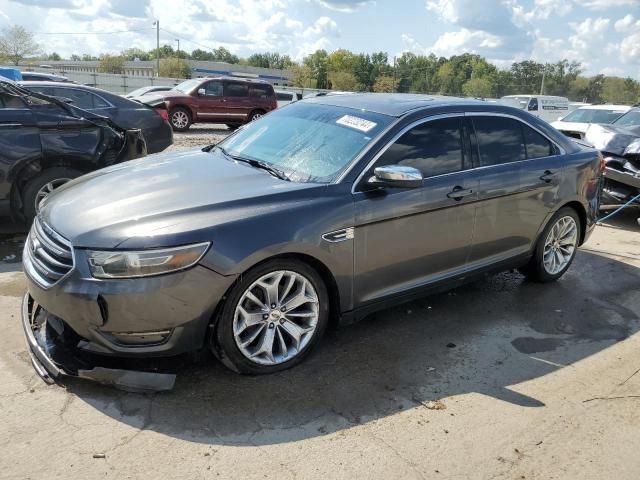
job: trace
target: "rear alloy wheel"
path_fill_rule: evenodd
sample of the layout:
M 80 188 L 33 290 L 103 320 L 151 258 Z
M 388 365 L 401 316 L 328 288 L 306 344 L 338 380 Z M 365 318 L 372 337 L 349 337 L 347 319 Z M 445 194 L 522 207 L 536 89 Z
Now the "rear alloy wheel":
M 190 113 L 185 109 L 181 107 L 176 107 L 170 111 L 169 117 L 171 125 L 175 131 L 184 131 L 188 130 L 192 122 Z
M 548 224 L 538 240 L 533 258 L 529 264 L 522 271 L 533 280 L 544 282 L 550 282 L 558 279 L 567 271 L 575 256 L 580 240 L 581 224 L 578 216 L 574 209 L 566 207 L 558 211 Z
M 214 352 L 227 366 L 241 373 L 257 374 L 275 372 L 292 366 L 299 362 L 320 338 L 326 326 L 328 317 L 328 301 L 326 289 L 318 274 L 311 267 L 298 262 L 274 261 L 244 276 L 242 281 L 236 285 L 222 310 L 216 330 Z

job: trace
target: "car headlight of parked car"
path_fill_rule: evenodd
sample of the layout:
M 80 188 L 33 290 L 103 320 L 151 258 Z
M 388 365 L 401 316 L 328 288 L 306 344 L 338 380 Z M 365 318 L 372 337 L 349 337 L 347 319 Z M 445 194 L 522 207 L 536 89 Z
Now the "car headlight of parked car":
M 95 278 L 131 278 L 158 275 L 186 269 L 195 265 L 204 255 L 210 245 L 209 241 L 196 244 L 171 248 L 136 251 L 88 251 L 87 256 L 91 273 Z

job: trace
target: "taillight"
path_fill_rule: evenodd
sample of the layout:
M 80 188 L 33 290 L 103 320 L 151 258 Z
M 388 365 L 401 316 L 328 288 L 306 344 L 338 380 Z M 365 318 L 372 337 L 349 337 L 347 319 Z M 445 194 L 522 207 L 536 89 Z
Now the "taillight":
M 169 119 L 168 112 L 166 109 L 162 108 L 158 108 L 154 110 L 158 113 L 163 120 L 168 121 Z

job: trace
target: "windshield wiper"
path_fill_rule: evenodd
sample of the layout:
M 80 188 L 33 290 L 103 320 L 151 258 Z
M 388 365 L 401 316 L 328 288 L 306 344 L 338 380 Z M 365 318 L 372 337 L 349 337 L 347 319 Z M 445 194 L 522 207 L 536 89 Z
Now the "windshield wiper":
M 227 157 L 236 161 L 245 163 L 249 165 L 266 171 L 275 177 L 287 181 L 292 181 L 283 171 L 278 169 L 274 167 L 270 164 L 266 162 L 258 160 L 232 155 L 227 152 L 224 147 L 218 146 L 216 147 Z

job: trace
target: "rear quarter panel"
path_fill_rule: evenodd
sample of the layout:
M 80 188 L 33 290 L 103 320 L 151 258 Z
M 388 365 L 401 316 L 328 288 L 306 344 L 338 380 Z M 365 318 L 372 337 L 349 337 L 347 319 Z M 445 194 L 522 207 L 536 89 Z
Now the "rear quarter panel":
M 583 241 L 587 238 L 594 227 L 598 217 L 600 202 L 600 191 L 602 178 L 601 163 L 601 156 L 598 151 L 582 147 L 578 152 L 565 155 L 565 166 L 558 194 L 558 209 L 571 202 L 578 202 L 583 206 L 585 215 L 586 224 L 584 228 L 585 235 Z

